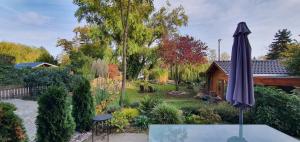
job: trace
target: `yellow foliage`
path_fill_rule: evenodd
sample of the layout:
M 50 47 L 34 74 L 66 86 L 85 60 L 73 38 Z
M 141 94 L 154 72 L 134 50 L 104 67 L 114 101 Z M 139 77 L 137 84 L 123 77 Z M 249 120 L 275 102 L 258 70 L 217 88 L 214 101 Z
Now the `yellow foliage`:
M 124 114 L 126 118 L 131 121 L 132 120 L 141 114 L 139 112 L 137 109 L 131 108 L 124 108 L 124 110 L 123 108 L 121 112 L 123 113 L 123 116 Z

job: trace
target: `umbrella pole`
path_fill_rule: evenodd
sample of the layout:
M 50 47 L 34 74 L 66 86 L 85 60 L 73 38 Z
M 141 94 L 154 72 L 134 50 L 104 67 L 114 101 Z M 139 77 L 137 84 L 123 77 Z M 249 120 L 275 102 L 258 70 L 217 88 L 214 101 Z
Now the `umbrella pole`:
M 239 137 L 242 138 L 243 136 L 243 125 L 242 127 L 243 123 L 243 107 L 240 107 L 239 110 Z

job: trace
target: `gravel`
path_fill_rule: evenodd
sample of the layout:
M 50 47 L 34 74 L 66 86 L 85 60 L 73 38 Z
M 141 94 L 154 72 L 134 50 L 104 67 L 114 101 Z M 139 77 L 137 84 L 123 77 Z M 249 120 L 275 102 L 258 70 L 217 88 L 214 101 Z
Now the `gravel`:
M 7 102 L 15 105 L 17 109 L 15 112 L 23 121 L 23 123 L 25 127 L 26 131 L 30 141 L 34 141 L 36 133 L 36 127 L 35 122 L 37 114 L 37 109 L 38 105 L 36 101 L 32 101 L 16 99 L 12 99 L 8 100 L 2 100 L 3 102 Z

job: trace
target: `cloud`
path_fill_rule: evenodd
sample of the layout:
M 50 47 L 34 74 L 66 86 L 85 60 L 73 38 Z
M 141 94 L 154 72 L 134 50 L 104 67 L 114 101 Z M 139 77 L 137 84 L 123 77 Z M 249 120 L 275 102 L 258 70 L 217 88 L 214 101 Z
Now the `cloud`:
M 47 23 L 51 18 L 47 16 L 42 15 L 36 12 L 30 11 L 31 12 L 20 13 L 18 14 L 18 18 L 20 21 L 21 22 L 25 24 L 34 25 L 35 25 L 39 26 Z

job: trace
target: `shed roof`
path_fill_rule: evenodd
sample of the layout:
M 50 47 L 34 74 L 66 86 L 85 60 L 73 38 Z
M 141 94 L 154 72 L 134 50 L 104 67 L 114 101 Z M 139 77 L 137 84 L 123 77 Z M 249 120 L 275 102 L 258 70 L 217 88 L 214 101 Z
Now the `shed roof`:
M 26 68 L 34 68 L 45 65 L 53 67 L 57 67 L 58 66 L 49 63 L 43 62 L 29 62 L 27 63 L 20 63 L 15 65 L 15 68 L 19 69 Z
M 253 74 L 256 76 L 288 76 L 289 72 L 288 71 L 282 63 L 278 60 L 252 60 L 252 66 Z M 230 70 L 231 61 L 214 61 L 213 65 L 214 64 L 215 64 L 219 67 L 227 74 L 229 74 Z

